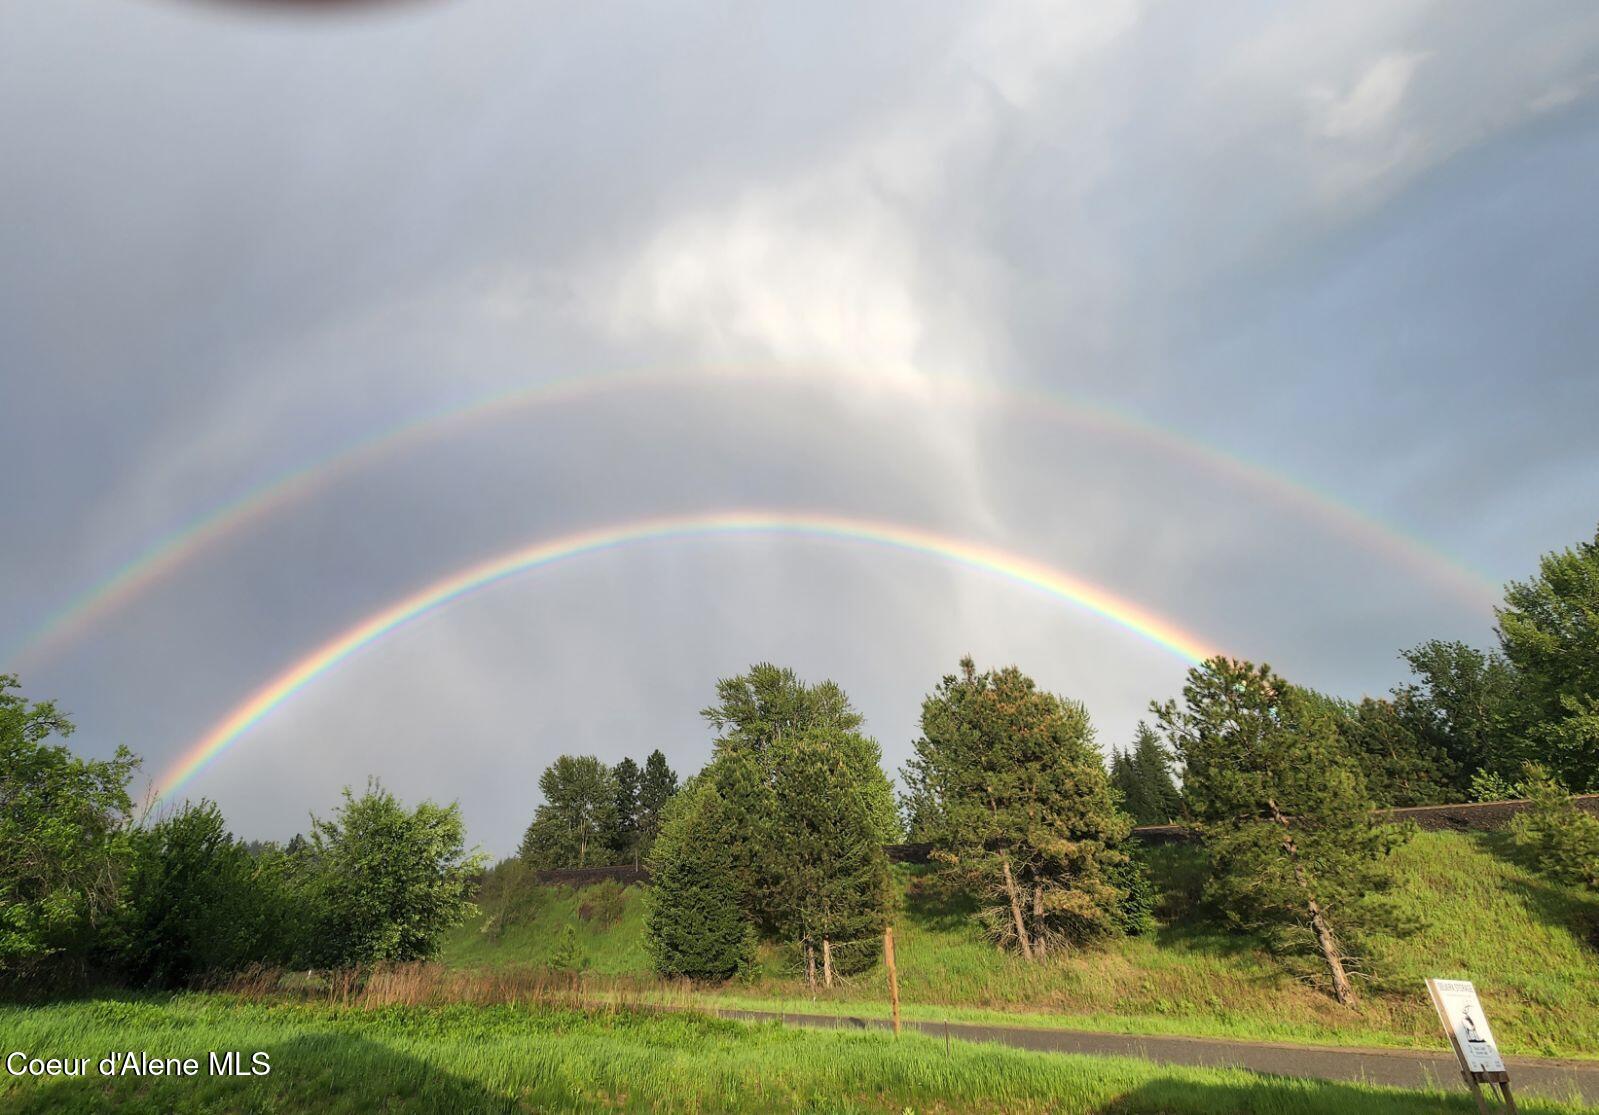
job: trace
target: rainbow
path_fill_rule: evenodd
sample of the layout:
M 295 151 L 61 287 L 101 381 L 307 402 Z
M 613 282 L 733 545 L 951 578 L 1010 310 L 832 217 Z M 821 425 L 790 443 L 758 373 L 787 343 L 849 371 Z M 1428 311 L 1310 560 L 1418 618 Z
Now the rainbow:
M 735 383 L 753 378 L 805 382 L 848 375 L 838 368 L 741 367 L 667 371 L 630 371 L 562 378 L 468 402 L 376 432 L 335 453 L 266 482 L 158 540 L 132 560 L 52 612 L 0 658 L 1 663 L 43 659 L 58 653 L 86 630 L 212 546 L 253 523 L 331 486 L 340 478 L 388 457 L 479 422 L 522 410 L 584 400 L 625 391 Z M 1193 438 L 1185 437 L 1129 412 L 1038 390 L 1012 388 L 959 377 L 919 373 L 916 382 L 939 388 L 952 400 L 1007 409 L 1025 417 L 1062 421 L 1127 438 L 1202 467 L 1276 501 L 1313 514 L 1350 539 L 1416 571 L 1428 582 L 1442 585 L 1476 608 L 1487 608 L 1497 597 L 1497 585 L 1416 539 L 1370 517 L 1325 492 Z
M 639 543 L 734 535 L 783 535 L 861 543 L 942 559 L 1036 589 L 1104 618 L 1193 664 L 1216 653 L 1210 644 L 1161 617 L 1069 573 L 1012 552 L 907 525 L 821 513 L 770 511 L 739 511 L 647 519 L 585 531 L 535 543 L 472 565 L 415 591 L 328 640 L 259 688 L 195 741 L 167 771 L 157 785 L 157 798 L 169 797 L 280 705 L 348 658 L 412 620 L 514 576 L 574 558 Z

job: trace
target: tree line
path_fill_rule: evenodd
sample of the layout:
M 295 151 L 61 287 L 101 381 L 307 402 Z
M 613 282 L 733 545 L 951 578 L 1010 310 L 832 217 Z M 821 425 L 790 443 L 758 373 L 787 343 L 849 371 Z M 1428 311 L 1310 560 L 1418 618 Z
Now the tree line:
M 374 781 L 360 795 L 347 788 L 330 817 L 312 818 L 309 830 L 285 843 L 240 841 L 229 832 L 220 809 L 207 799 L 141 817 L 128 791 L 139 762 L 125 747 L 103 760 L 77 757 L 63 741 L 74 727 L 52 702 L 29 702 L 17 690 L 16 678 L 0 674 L 0 989 L 36 994 L 110 981 L 141 987 L 175 987 L 253 967 L 348 968 L 429 958 L 437 952 L 445 932 L 472 914 L 471 890 L 483 859 L 467 850 L 458 806 L 425 802 L 409 808 Z
M 561 756 L 539 779 L 543 797 L 519 851 L 535 867 L 647 861 L 652 873 L 646 920 L 654 965 L 663 975 L 722 980 L 750 967 L 761 940 L 790 949 L 809 977 L 823 983 L 870 965 L 896 902 L 883 846 L 906 836 L 932 844 L 935 872 L 951 891 L 973 898 L 976 923 L 1000 946 L 1031 962 L 1150 926 L 1153 896 L 1129 834 L 1134 822 L 1180 819 L 1199 830 L 1206 871 L 1202 902 L 1215 915 L 1288 953 L 1315 957 L 1333 996 L 1350 1003 L 1376 937 L 1408 930 L 1391 902 L 1392 854 L 1410 832 L 1371 813 L 1372 806 L 1523 795 L 1534 804 L 1514 822 L 1513 842 L 1552 877 L 1599 888 L 1599 820 L 1574 808 L 1569 792 L 1599 789 L 1599 533 L 1593 542 L 1544 556 L 1535 577 L 1508 585 L 1493 652 L 1433 641 L 1404 654 L 1414 677 L 1382 697 L 1349 703 L 1287 681 L 1269 667 L 1218 656 L 1190 670 L 1179 699 L 1153 703 L 1130 748 L 1103 759 L 1084 705 L 1041 689 L 1015 666 L 981 671 L 968 657 L 925 696 L 913 757 L 901 771 L 898 800 L 862 718 L 840 686 L 767 663 L 720 682 L 703 716 L 716 734 L 711 761 L 681 786 L 662 752 L 608 766 L 591 756 Z M 0 674 L 0 983 L 33 988 L 103 978 L 167 987 L 256 964 L 338 967 L 427 958 L 473 909 L 470 892 L 483 859 L 467 849 L 457 805 L 404 805 L 374 782 L 285 844 L 240 842 L 208 800 L 139 818 L 127 791 L 138 762 L 125 748 L 100 761 L 75 756 L 64 741 L 73 727 L 52 702 L 30 703 Z

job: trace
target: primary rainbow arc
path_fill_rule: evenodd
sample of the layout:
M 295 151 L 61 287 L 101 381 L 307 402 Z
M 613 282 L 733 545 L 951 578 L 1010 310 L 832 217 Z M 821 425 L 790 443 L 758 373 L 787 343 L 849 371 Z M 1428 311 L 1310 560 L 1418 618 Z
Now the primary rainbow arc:
M 857 542 L 936 557 L 1011 580 L 1063 599 L 1114 623 L 1192 664 L 1215 654 L 1213 645 L 1165 618 L 1074 575 L 1020 554 L 913 526 L 833 514 L 777 511 L 734 511 L 639 520 L 540 541 L 467 567 L 412 593 L 331 638 L 264 684 L 186 749 L 157 785 L 157 797 L 169 797 L 248 731 L 295 694 L 357 652 L 411 620 L 513 576 L 561 561 L 635 543 L 725 535 L 787 535 Z

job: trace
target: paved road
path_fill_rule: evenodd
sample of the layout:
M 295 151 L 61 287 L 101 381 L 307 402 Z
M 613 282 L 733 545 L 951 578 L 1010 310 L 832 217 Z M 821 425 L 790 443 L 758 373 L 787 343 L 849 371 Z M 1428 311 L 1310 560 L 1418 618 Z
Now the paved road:
M 946 1026 L 950 1037 L 968 1041 L 999 1043 L 1029 1050 L 1138 1057 L 1160 1063 L 1218 1067 L 1238 1067 L 1266 1074 L 1360 1082 L 1410 1088 L 1444 1087 L 1465 1090 L 1453 1053 L 1295 1045 L 1170 1036 L 1146 1036 L 952 1022 Z M 1568 1101 L 1579 1095 L 1588 1104 L 1599 1104 L 1599 1062 L 1537 1058 L 1506 1058 L 1511 1082 L 1517 1095 L 1537 1095 Z M 889 1027 L 887 1020 L 723 1009 L 716 1012 L 720 1017 L 750 1021 L 778 1021 L 805 1026 L 864 1029 Z M 905 1021 L 902 1027 L 941 1037 L 947 1032 L 945 1022 Z

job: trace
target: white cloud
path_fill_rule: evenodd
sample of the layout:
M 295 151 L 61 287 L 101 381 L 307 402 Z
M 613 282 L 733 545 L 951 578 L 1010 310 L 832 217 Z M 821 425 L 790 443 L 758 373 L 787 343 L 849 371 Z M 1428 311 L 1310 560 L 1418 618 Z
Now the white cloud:
M 1418 67 L 1428 56 L 1424 52 L 1393 52 L 1380 58 L 1341 96 L 1322 93 L 1316 98 L 1322 101 L 1318 130 L 1321 135 L 1334 139 L 1366 139 L 1390 126 Z

